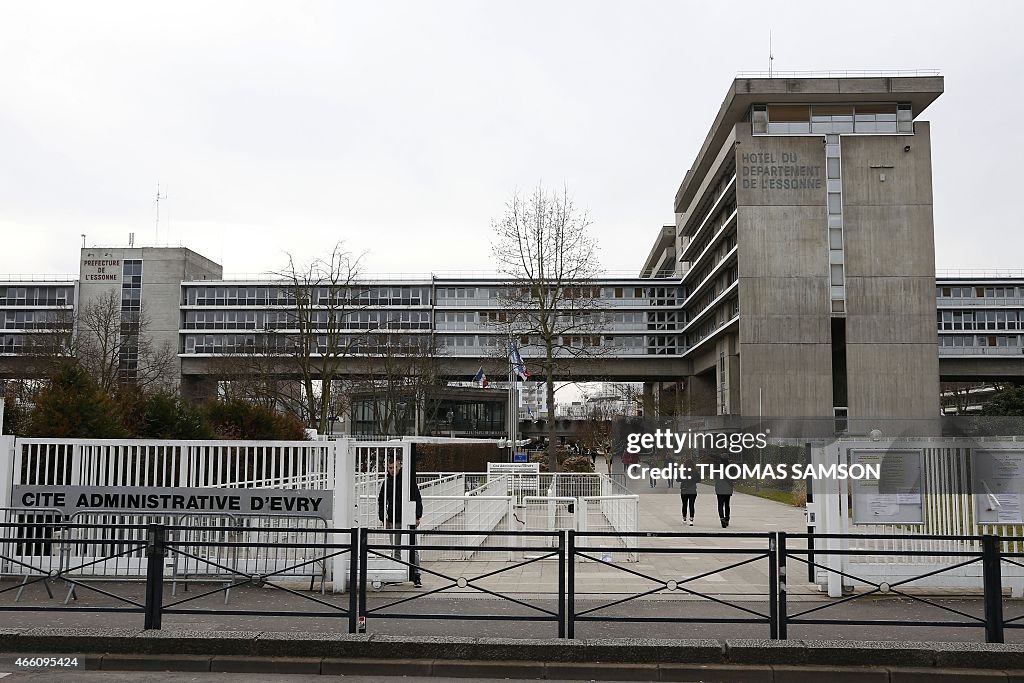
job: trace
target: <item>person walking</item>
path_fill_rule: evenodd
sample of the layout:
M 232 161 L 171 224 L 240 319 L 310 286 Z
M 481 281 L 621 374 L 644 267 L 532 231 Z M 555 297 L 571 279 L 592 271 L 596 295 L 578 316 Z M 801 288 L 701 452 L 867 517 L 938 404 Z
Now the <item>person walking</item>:
M 398 531 L 391 534 L 391 545 L 401 546 L 403 522 L 402 500 L 403 496 L 402 463 L 390 457 L 387 462 L 387 473 L 381 485 L 378 497 L 378 517 L 386 529 L 394 529 Z M 410 533 L 410 553 L 409 557 L 410 577 L 416 587 L 421 587 L 421 579 L 418 564 L 418 554 L 415 549 L 415 534 Z M 419 527 L 423 514 L 423 501 L 417 484 L 413 481 L 410 488 L 410 500 L 415 503 L 415 524 L 410 526 L 411 530 Z M 397 548 L 392 551 L 396 560 L 401 558 L 401 549 Z
M 695 516 L 695 503 L 697 496 L 697 470 L 693 461 L 685 461 L 681 469 L 680 486 L 680 491 L 682 507 L 682 515 L 684 525 L 694 526 Z
M 718 460 L 723 468 L 721 476 L 715 478 L 715 491 L 718 503 L 718 511 L 720 518 L 722 527 L 727 529 L 730 519 L 730 500 L 734 490 L 733 482 L 730 478 L 726 476 L 724 470 L 730 464 L 729 459 L 723 456 Z

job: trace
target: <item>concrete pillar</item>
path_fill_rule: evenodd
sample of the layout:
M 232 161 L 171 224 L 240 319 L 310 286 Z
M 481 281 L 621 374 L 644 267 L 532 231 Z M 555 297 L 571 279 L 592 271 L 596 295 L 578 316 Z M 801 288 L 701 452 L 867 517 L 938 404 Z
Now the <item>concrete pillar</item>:
M 729 395 L 729 407 L 728 414 L 735 415 L 740 414 L 741 399 L 740 392 L 740 361 L 738 352 L 726 356 L 727 378 L 727 383 Z
M 712 416 L 717 414 L 717 393 L 715 371 L 711 371 L 691 376 L 687 383 L 684 401 L 689 415 L 698 416 Z
M 655 398 L 655 385 L 651 382 L 644 382 L 643 387 L 643 409 L 644 417 L 648 418 L 654 417 L 658 416 Z

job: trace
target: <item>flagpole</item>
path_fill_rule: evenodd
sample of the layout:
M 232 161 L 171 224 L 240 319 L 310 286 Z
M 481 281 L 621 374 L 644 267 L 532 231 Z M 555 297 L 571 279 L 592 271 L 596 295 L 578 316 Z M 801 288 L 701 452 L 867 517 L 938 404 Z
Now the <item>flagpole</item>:
M 515 376 L 512 358 L 512 337 L 510 333 L 508 340 L 507 356 L 509 368 L 509 423 L 510 449 L 509 462 L 513 462 L 516 445 L 516 430 L 518 419 L 518 407 L 515 400 Z

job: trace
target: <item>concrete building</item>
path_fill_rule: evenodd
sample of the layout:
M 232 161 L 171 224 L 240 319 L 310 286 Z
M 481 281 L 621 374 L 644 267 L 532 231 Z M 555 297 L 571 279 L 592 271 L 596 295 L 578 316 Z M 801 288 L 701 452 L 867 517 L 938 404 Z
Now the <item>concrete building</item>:
M 566 359 L 557 380 L 645 382 L 644 415 L 684 412 L 697 415 L 838 418 L 858 433 L 857 423 L 905 418 L 922 434 L 939 415 L 939 381 L 984 382 L 1024 378 L 1024 277 L 1001 274 L 959 274 L 935 278 L 929 124 L 919 117 L 943 91 L 942 77 L 876 78 L 735 79 L 698 154 L 675 195 L 676 224 L 661 227 L 638 276 L 608 277 L 589 283 L 602 324 L 599 332 L 563 339 L 566 344 L 598 351 L 596 356 Z M 144 310 L 153 344 L 170 344 L 178 355 L 178 374 L 187 395 L 211 396 L 233 359 L 261 348 L 282 357 L 274 371 L 284 376 L 295 373 L 284 352 L 276 352 L 270 340 L 286 339 L 296 317 L 293 287 L 279 279 L 223 281 L 221 266 L 185 248 L 83 248 L 78 275 L 64 277 L 32 276 L 0 282 L 0 378 L 32 376 L 32 347 L 94 300 L 115 293 L 123 323 Z M 354 304 L 340 333 L 349 338 L 385 333 L 432 340 L 442 358 L 443 378 L 468 381 L 482 365 L 493 383 L 507 375 L 500 292 L 510 284 L 502 279 L 425 276 L 399 279 L 366 279 L 350 287 Z M 375 346 L 371 342 L 356 348 L 343 372 L 362 373 Z M 542 384 L 536 392 L 521 387 L 519 407 L 544 412 Z M 527 335 L 518 340 L 528 367 L 540 349 Z M 133 361 L 130 348 L 121 361 L 129 374 Z
M 664 274 L 671 255 L 686 293 L 683 368 L 686 375 L 685 408 L 694 414 L 865 419 L 898 417 L 921 422 L 920 430 L 939 415 L 938 340 L 933 320 L 935 276 L 932 213 L 930 126 L 918 117 L 943 91 L 942 77 L 735 79 L 706 138 L 675 197 L 676 226 L 661 229 L 642 274 Z
M 944 382 L 991 382 L 1004 381 L 1008 378 L 1024 381 L 1024 273 L 959 273 L 939 277 L 936 282 L 936 318 L 939 340 L 940 374 Z
M 155 350 L 167 347 L 176 355 L 179 349 L 179 331 L 181 326 L 180 287 L 182 281 L 193 280 L 220 279 L 223 274 L 221 266 L 186 248 L 129 247 L 125 248 L 82 248 L 80 264 L 78 309 L 82 310 L 94 304 L 112 300 L 119 306 L 122 329 L 138 326 L 144 318 L 148 346 Z M 139 371 L 139 350 L 137 345 L 127 344 L 119 348 L 121 370 L 129 379 Z M 79 317 L 75 334 L 86 334 Z

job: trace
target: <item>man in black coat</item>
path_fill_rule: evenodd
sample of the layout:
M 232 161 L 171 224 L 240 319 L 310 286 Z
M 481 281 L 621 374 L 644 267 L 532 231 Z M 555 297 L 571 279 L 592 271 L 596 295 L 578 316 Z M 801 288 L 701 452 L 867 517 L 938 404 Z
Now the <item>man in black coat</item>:
M 401 463 L 389 458 L 387 465 L 387 475 L 381 485 L 378 497 L 378 517 L 386 529 L 403 529 L 402 495 L 403 490 L 402 469 Z M 410 496 L 415 505 L 415 523 L 411 528 L 418 528 L 423 515 L 423 502 L 418 486 L 413 481 L 410 490 Z M 416 550 L 410 550 L 411 577 L 415 586 L 419 587 L 421 583 Z M 391 534 L 392 545 L 400 545 L 402 533 Z M 415 545 L 415 535 L 410 534 L 410 545 Z M 393 550 L 396 559 L 400 554 L 400 550 Z

